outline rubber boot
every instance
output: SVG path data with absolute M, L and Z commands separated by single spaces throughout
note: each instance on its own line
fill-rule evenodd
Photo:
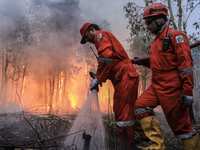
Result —
M 184 150 L 200 150 L 200 147 L 199 134 L 198 134 L 193 137 L 189 139 L 182 140 Z
M 144 141 L 147 142 L 149 142 L 150 141 L 146 135 L 145 135 L 140 123 L 140 120 L 136 118 L 136 123 L 135 130 L 138 135 L 135 137 L 135 144 L 138 144 Z
M 142 128 L 146 136 L 150 141 L 151 139 L 151 145 L 147 147 L 139 146 L 137 147 L 143 150 L 166 150 L 166 148 L 164 142 L 164 137 L 157 118 L 155 115 L 152 115 L 141 119 L 140 122 Z

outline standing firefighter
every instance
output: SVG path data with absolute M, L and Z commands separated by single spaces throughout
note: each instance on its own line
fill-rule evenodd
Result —
M 122 149 L 133 150 L 134 145 L 135 127 L 135 117 L 133 107 L 134 103 L 137 98 L 138 84 L 139 80 L 139 76 L 134 67 L 123 47 L 113 34 L 107 31 L 103 31 L 98 28 L 97 24 L 85 23 L 80 30 L 82 38 L 81 40 L 81 44 L 88 42 L 95 44 L 95 46 L 98 52 L 98 66 L 96 74 L 96 78 L 91 82 L 90 90 L 96 88 L 100 84 L 108 79 L 110 79 L 115 89 L 113 109 L 115 114 L 115 119 L 117 127 L 119 132 L 120 138 L 120 145 Z
M 161 105 L 167 120 L 175 136 L 181 139 L 183 144 L 184 150 L 200 150 L 199 145 L 199 137 L 197 133 L 193 128 L 190 121 L 189 114 L 189 107 L 193 102 L 193 92 L 192 94 L 193 86 L 193 62 L 190 49 L 188 40 L 186 36 L 182 32 L 174 30 L 169 28 L 166 23 L 168 14 L 167 9 L 163 4 L 159 3 L 155 3 L 147 7 L 143 15 L 144 20 L 148 30 L 156 36 L 152 43 L 150 53 L 150 59 L 143 61 L 138 57 L 134 63 L 146 66 L 151 68 L 152 72 L 152 77 L 151 84 L 144 92 L 136 101 L 134 106 L 136 118 L 137 123 L 142 126 L 138 126 L 138 130 L 139 136 L 135 139 L 146 140 L 151 140 L 152 142 L 151 146 L 147 147 L 141 147 L 142 149 L 147 150 L 165 150 L 166 148 L 164 144 L 164 138 L 156 116 L 155 115 L 153 110 L 157 105 Z

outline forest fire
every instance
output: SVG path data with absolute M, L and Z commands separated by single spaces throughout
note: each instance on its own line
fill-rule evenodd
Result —
M 70 114 L 79 111 L 86 99 L 88 95 L 89 91 L 90 78 L 87 74 L 89 73 L 85 70 L 81 69 L 79 74 L 74 75 L 73 74 L 71 78 L 66 80 L 62 71 L 60 75 L 59 75 L 57 83 L 56 82 L 53 84 L 59 87 L 54 87 L 55 89 L 52 97 L 52 99 L 50 95 L 46 101 L 48 102 L 45 107 L 50 106 L 47 108 L 49 108 L 46 113 L 50 111 L 53 113 L 57 112 L 59 114 Z M 99 96 L 100 98 L 100 105 L 101 109 L 103 112 L 107 111 L 108 107 L 108 100 L 110 99 L 111 102 L 112 98 L 111 93 L 112 92 L 108 93 L 108 89 L 110 92 L 112 88 L 110 88 L 111 84 L 109 84 L 109 82 L 104 84 L 103 88 L 100 88 Z M 86 64 L 82 63 L 80 66 L 81 68 L 85 68 L 84 65 Z
M 74 2 L 70 3 L 64 1 L 56 3 L 49 1 L 20 1 L 12 7 L 5 2 L 4 4 L 7 8 L 2 11 L 0 15 L 2 15 L 1 30 L 0 29 L 1 35 L 0 40 L 1 46 L 0 63 L 2 67 L 0 71 L 0 99 L 0 113 L 27 110 L 31 112 L 50 114 L 60 114 L 64 115 L 74 113 L 79 111 L 90 92 L 89 89 L 89 85 L 92 80 L 89 76 L 89 71 L 96 71 L 97 62 L 94 57 L 93 53 L 80 45 L 79 41 L 80 35 L 78 33 L 80 23 L 76 21 L 81 19 L 79 13 L 74 13 L 73 17 L 71 12 L 80 12 L 79 10 L 78 3 Z M 100 88 L 99 95 L 100 109 L 104 112 L 108 111 L 108 103 L 111 104 L 113 91 L 111 85 L 108 81 Z M 61 9 L 59 4 L 66 5 L 66 8 Z M 14 12 L 10 11 L 15 7 Z M 4 14 L 8 14 L 5 18 Z
M 75 64 L 80 68 L 86 68 L 84 69 L 80 69 L 78 73 L 75 73 L 69 77 L 67 77 L 66 71 L 60 70 L 62 71 L 51 74 L 50 73 L 46 76 L 42 82 L 35 82 L 36 79 L 32 80 L 32 75 L 24 73 L 22 74 L 21 83 L 17 82 L 16 86 L 13 86 L 9 79 L 7 83 L 7 88 L 4 92 L 7 97 L 4 102 L 5 103 L 1 102 L 1 107 L 6 107 L 6 111 L 4 108 L 3 111 L 6 112 L 19 111 L 24 109 L 28 109 L 30 111 L 37 111 L 38 113 L 59 114 L 65 115 L 66 114 L 71 114 L 79 111 L 87 97 L 89 92 L 89 85 L 92 79 L 90 79 L 88 71 L 89 65 L 84 62 L 80 64 Z M 112 105 L 112 96 L 113 90 L 110 82 L 106 82 L 100 89 L 99 93 L 99 97 L 100 107 L 102 112 L 106 112 L 108 110 L 108 103 L 110 103 L 109 105 Z M 12 107 L 14 103 L 17 108 L 17 109 Z M 27 67 L 22 66 L 23 71 Z M 17 85 L 19 87 L 16 90 Z
M 113 104 L 113 96 L 114 90 L 110 81 L 105 82 L 99 89 L 98 95 L 89 90 L 90 84 L 93 79 L 89 76 L 90 71 L 95 72 L 97 69 L 97 61 L 88 44 L 80 45 L 80 26 L 87 20 L 96 23 L 102 27 L 102 29 L 110 31 L 115 26 L 109 26 L 112 19 L 108 21 L 98 15 L 100 9 L 94 9 L 94 3 L 89 6 L 87 1 L 73 0 L 49 0 L 45 1 L 37 0 L 18 0 L 16 1 L 8 0 L 0 2 L 1 11 L 0 34 L 0 124 L 1 133 L 0 136 L 0 149 L 66 149 L 74 149 L 79 145 L 88 149 L 87 143 L 91 143 L 90 149 L 97 149 L 95 145 L 99 144 L 98 149 L 119 149 L 119 145 L 120 141 L 112 108 Z M 180 140 L 175 138 L 168 125 L 162 112 L 154 111 L 160 120 L 161 126 L 164 131 L 167 149 L 180 149 L 182 146 Z M 194 55 L 194 66 L 195 87 L 194 91 L 195 99 L 199 98 L 199 59 L 200 57 L 199 48 Z M 194 105 L 196 117 L 199 118 L 199 101 L 196 100 Z M 140 83 L 139 96 L 148 84 L 145 77 L 145 82 Z M 80 8 L 80 3 L 85 3 L 88 7 L 88 11 Z M 200 133 L 200 128 L 198 123 L 194 128 Z M 120 32 L 124 32 L 121 25 L 116 25 L 120 27 Z M 86 136 L 91 137 L 91 140 L 87 142 Z M 68 143 L 68 138 L 72 140 L 73 143 Z M 84 144 L 80 145 L 79 138 Z M 133 48 L 131 45 L 130 50 L 130 55 Z M 116 35 L 116 31 L 111 31 Z M 128 44 L 132 44 L 132 39 Z M 134 56 L 129 58 L 133 58 L 136 54 L 134 51 Z M 91 97 L 92 93 L 95 98 Z M 102 7 L 104 2 L 101 2 Z M 144 144 L 150 144 L 145 142 Z M 92 11 L 91 6 L 94 10 Z

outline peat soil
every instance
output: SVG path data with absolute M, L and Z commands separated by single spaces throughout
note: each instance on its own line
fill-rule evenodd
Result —
M 31 150 L 35 149 L 40 150 L 76 150 L 76 145 L 70 148 L 65 146 L 64 142 L 71 127 L 73 123 L 76 118 L 76 115 L 69 115 L 61 116 L 50 114 L 52 115 L 46 114 L 34 114 L 27 112 L 15 112 L 13 113 L 8 113 L 0 114 L 0 150 Z M 108 150 L 119 150 L 119 138 L 116 126 L 114 120 L 114 115 L 103 115 L 103 121 L 105 129 L 106 135 L 106 142 Z M 176 138 L 173 134 L 163 114 L 164 113 L 156 113 L 157 116 L 162 128 L 164 134 L 165 140 L 165 144 L 168 150 L 183 150 L 181 140 Z M 194 129 L 200 134 L 200 122 L 193 124 Z M 143 142 L 137 145 L 147 146 L 151 144 L 150 142 Z M 82 132 L 81 130 L 76 132 Z

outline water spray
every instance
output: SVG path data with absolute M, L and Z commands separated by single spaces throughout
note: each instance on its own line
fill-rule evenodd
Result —
M 75 121 L 74 121 L 73 125 L 68 134 L 69 135 L 70 135 L 78 131 L 84 130 L 84 132 L 83 133 L 70 136 L 66 137 L 64 145 L 70 148 L 69 146 L 76 145 L 76 148 L 79 149 L 86 150 L 90 150 L 107 149 L 105 137 L 105 131 L 103 123 L 101 111 L 100 112 L 98 97 L 97 90 L 92 90 L 89 95 L 81 109 Z M 89 72 L 90 76 L 94 79 L 96 77 L 95 73 L 91 72 Z

